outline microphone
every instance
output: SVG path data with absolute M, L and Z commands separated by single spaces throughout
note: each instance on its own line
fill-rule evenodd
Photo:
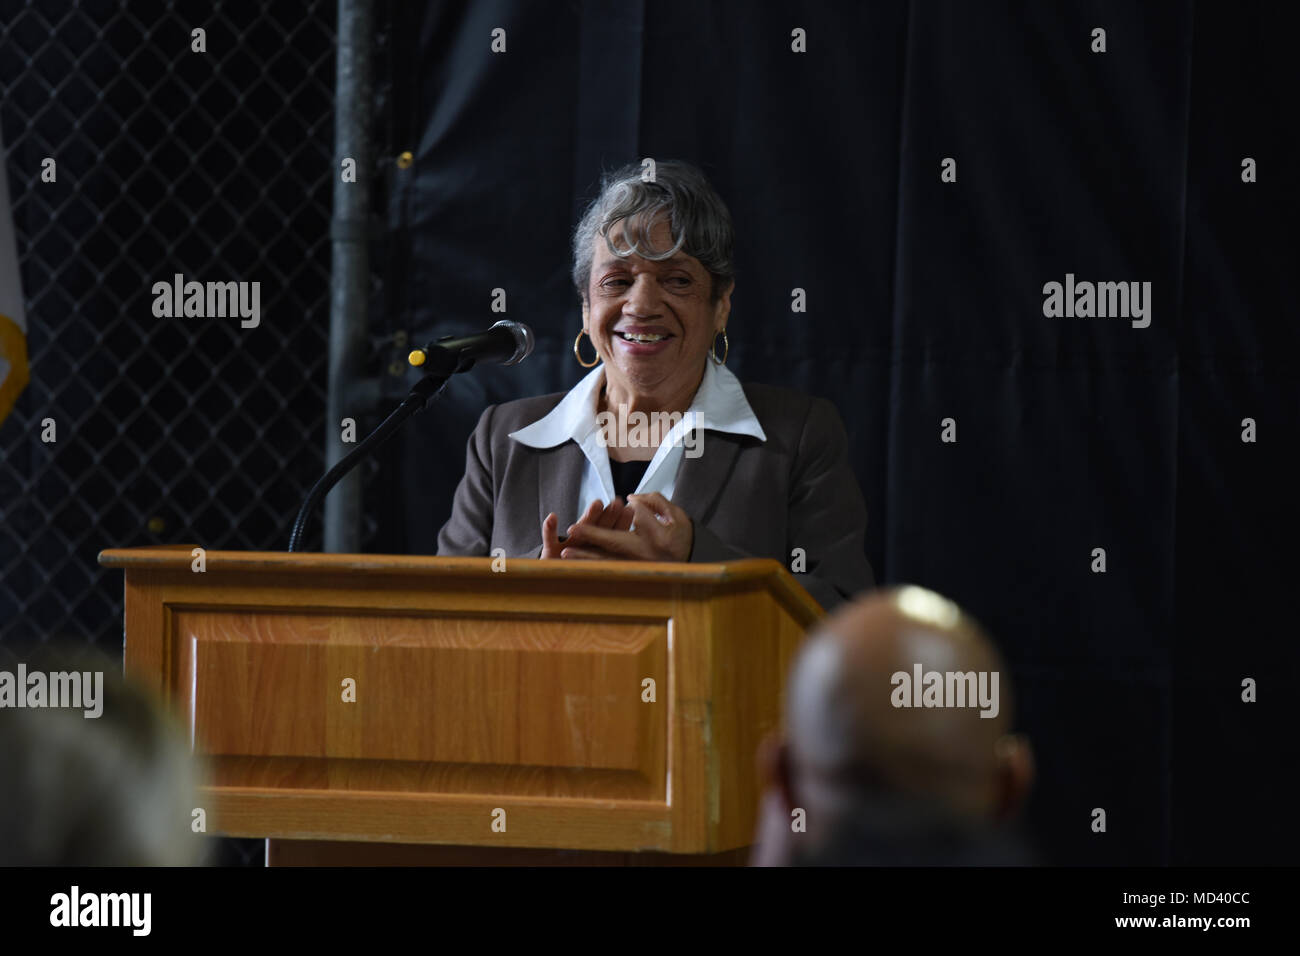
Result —
M 432 370 L 445 371 L 452 374 L 469 370 L 477 361 L 511 366 L 519 363 L 531 353 L 534 347 L 534 334 L 526 324 L 502 319 L 484 332 L 458 337 L 446 336 L 423 348 L 412 350 L 408 356 L 409 364 L 418 368 L 430 363 Z
M 487 361 L 509 366 L 517 364 L 532 352 L 534 345 L 533 332 L 527 325 L 503 319 L 484 332 L 462 337 L 445 336 L 423 349 L 413 350 L 408 357 L 410 364 L 417 367 L 425 366 L 426 376 L 414 385 L 405 400 L 371 433 L 324 474 L 313 486 L 298 513 L 291 533 L 288 550 L 294 553 L 301 542 L 307 520 L 319 503 L 346 473 L 375 448 L 387 441 L 413 414 L 424 409 L 427 403 L 440 392 L 452 375 L 471 369 L 477 361 Z

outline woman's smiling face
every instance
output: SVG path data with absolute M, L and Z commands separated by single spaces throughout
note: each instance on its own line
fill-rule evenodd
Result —
M 591 270 L 582 323 L 605 366 L 607 390 L 653 406 L 679 402 L 684 394 L 688 403 L 702 375 L 705 358 L 717 333 L 725 327 L 730 308 L 730 287 L 715 304 L 711 299 L 711 276 L 698 260 L 682 251 L 660 262 L 634 254 L 624 258 L 612 254 L 602 236 L 595 237 Z M 647 251 L 654 253 L 674 247 L 669 223 L 662 218 L 651 228 Z M 614 226 L 609 236 L 616 249 L 627 249 L 621 225 Z

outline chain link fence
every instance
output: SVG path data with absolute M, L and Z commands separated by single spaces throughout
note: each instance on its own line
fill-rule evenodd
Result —
M 330 0 L 270 4 L 134 2 L 127 4 L 0 1 L 0 114 L 26 307 L 31 381 L 0 431 L 0 643 L 83 642 L 120 655 L 122 640 L 122 574 L 97 566 L 101 548 L 191 542 L 212 549 L 282 550 L 303 495 L 322 470 L 327 377 L 336 3 Z M 186 281 L 260 283 L 259 324 L 247 328 L 241 318 L 157 317 L 153 286 L 179 275 Z M 222 862 L 261 862 L 261 841 L 222 841 Z M 384 12 L 378 11 L 376 97 L 386 94 Z M 320 549 L 319 514 L 304 549 Z M 368 543 L 376 535 L 373 518 L 363 532 Z

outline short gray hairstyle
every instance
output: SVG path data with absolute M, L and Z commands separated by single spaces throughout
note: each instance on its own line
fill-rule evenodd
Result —
M 732 219 L 724 202 L 700 170 L 685 161 L 665 160 L 656 162 L 654 181 L 642 181 L 642 163 L 631 163 L 603 176 L 599 195 L 588 206 L 574 232 L 572 277 L 579 295 L 586 300 L 596 237 L 603 237 L 611 253 L 623 257 L 634 254 L 659 262 L 683 251 L 698 260 L 711 276 L 711 300 L 716 303 L 734 280 L 733 248 L 734 238 Z M 667 217 L 674 246 L 658 252 L 650 247 L 649 236 L 653 226 Z M 608 233 L 621 222 L 626 249 L 616 249 Z

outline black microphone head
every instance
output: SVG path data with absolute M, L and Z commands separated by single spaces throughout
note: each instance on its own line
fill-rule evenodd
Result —
M 493 329 L 502 328 L 510 332 L 516 343 L 515 352 L 506 360 L 499 364 L 508 366 L 517 364 L 532 353 L 535 342 L 534 335 L 530 327 L 525 324 L 509 320 L 501 320 L 494 324 Z

